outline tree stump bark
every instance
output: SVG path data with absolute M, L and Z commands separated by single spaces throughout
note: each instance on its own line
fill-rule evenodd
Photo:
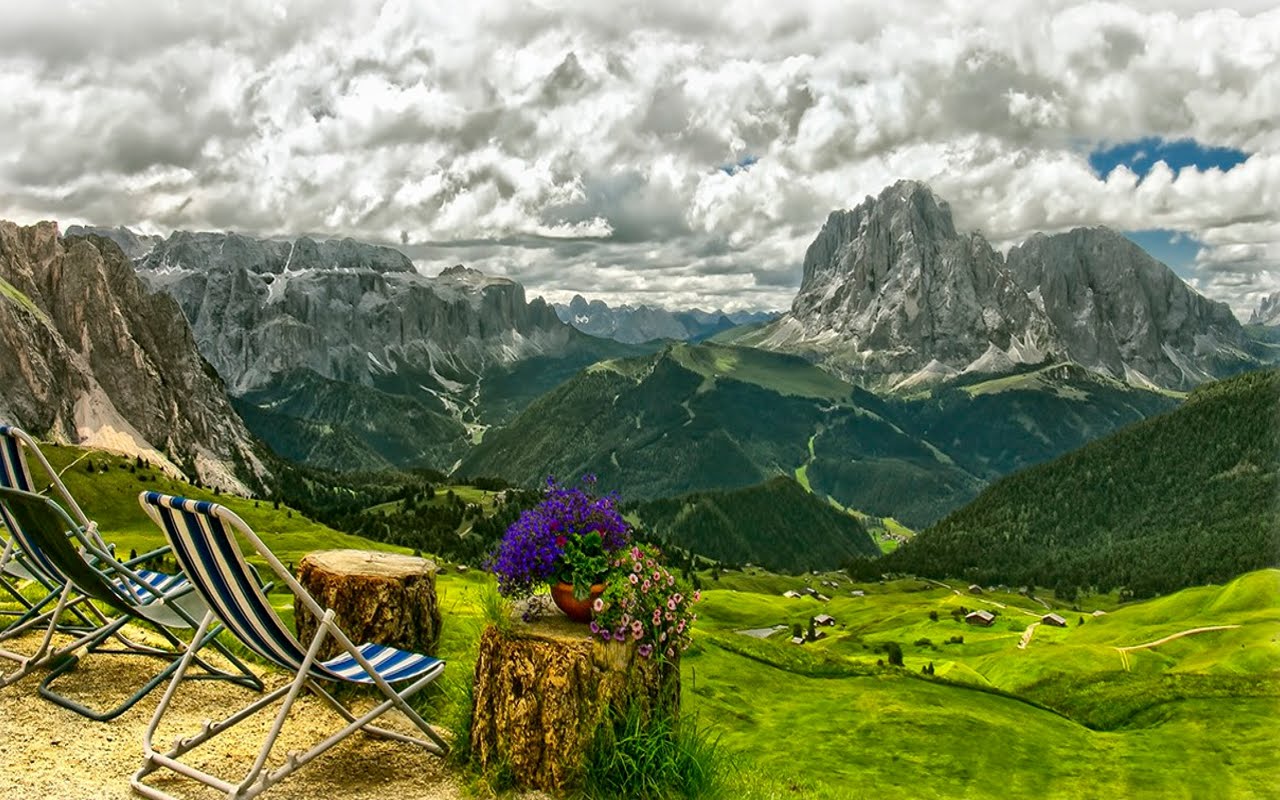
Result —
M 590 636 L 585 626 L 558 615 L 527 624 L 514 620 L 508 631 L 489 624 L 481 636 L 475 673 L 470 744 L 472 757 L 482 768 L 497 767 L 508 769 L 519 786 L 560 793 L 577 785 L 586 752 L 601 726 L 612 724 L 613 714 L 625 713 L 630 705 L 637 703 L 646 715 L 660 709 L 675 716 L 679 712 L 680 684 L 678 659 L 666 662 L 638 657 L 635 643 L 605 643 Z
M 435 588 L 436 564 L 426 559 L 388 553 L 353 550 L 331 550 L 304 555 L 297 568 L 297 578 L 322 607 L 334 609 L 336 623 L 357 645 L 369 642 L 425 654 L 435 655 L 442 621 Z M 319 621 L 295 599 L 295 617 L 300 641 L 309 644 Z M 319 657 L 327 660 L 340 650 L 334 640 L 326 640 Z

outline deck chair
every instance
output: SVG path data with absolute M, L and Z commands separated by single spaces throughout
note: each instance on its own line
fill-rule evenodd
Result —
M 88 718 L 103 721 L 117 717 L 172 675 L 187 654 L 188 646 L 171 631 L 198 627 L 194 619 L 208 611 L 185 577 L 136 569 L 143 557 L 122 564 L 83 531 L 56 501 L 37 494 L 0 486 L 0 513 L 19 547 L 42 573 L 61 583 L 57 605 L 48 615 L 41 642 L 33 654 L 25 655 L 0 649 L 0 656 L 20 663 L 17 672 L 4 676 L 6 685 L 45 665 L 54 667 L 38 686 L 41 696 Z M 53 682 L 76 667 L 84 653 L 108 653 L 151 657 L 167 661 L 166 666 L 119 706 L 100 712 L 55 692 Z M 229 661 L 235 671 L 220 669 L 200 659 L 200 678 L 223 679 L 261 691 L 263 686 L 256 676 L 215 638 L 221 630 L 205 625 L 195 643 L 200 646 L 211 645 Z M 61 615 L 72 603 L 91 606 L 94 600 L 117 613 L 112 618 L 94 608 L 102 623 L 76 636 L 70 643 L 54 648 L 53 639 Z M 169 649 L 139 644 L 119 635 L 122 627 L 132 621 L 147 623 L 169 643 Z
M 131 783 L 136 792 L 156 800 L 174 800 L 171 796 L 141 781 L 162 767 L 211 787 L 236 800 L 255 797 L 357 731 L 420 746 L 432 754 L 443 755 L 448 747 L 439 735 L 407 702 L 443 672 L 444 661 L 378 644 L 354 644 L 334 622 L 334 611 L 323 609 L 252 530 L 236 514 L 217 504 L 143 491 L 138 500 L 164 532 L 181 567 L 211 608 L 167 689 L 144 736 L 144 760 Z M 190 661 L 196 656 L 203 631 L 217 619 L 251 651 L 293 674 L 292 681 L 217 722 L 208 722 L 193 736 L 177 739 L 168 752 L 157 752 L 152 740 Z M 251 768 L 236 784 L 181 762 L 179 757 L 280 700 L 282 704 Z M 345 726 L 304 753 L 292 753 L 278 770 L 263 769 L 291 708 L 304 687 L 318 696 L 348 722 Z M 305 647 L 276 613 L 264 591 L 254 579 L 235 536 L 240 534 L 294 594 L 303 612 L 313 614 L 319 622 L 315 636 Z M 383 698 L 373 709 L 359 716 L 339 701 L 321 683 L 374 686 Z M 370 723 L 394 707 L 400 711 L 427 737 L 417 738 L 375 726 Z M 322 662 L 318 657 L 322 644 L 332 637 L 341 646 L 341 654 Z M 391 684 L 409 684 L 398 692 Z
M 6 535 L 7 524 L 0 524 L 0 588 L 14 601 L 17 608 L 0 610 L 0 616 L 15 617 L 13 621 L 0 629 L 0 639 L 9 638 L 45 621 L 46 609 L 56 600 L 62 588 L 61 584 L 41 571 L 38 565 L 27 559 L 10 534 Z M 0 425 L 0 487 L 36 492 L 37 485 L 28 465 L 27 452 L 31 454 L 51 482 L 41 493 L 55 492 L 78 525 L 102 547 L 109 549 L 99 536 L 96 524 L 89 520 L 46 459 L 33 439 L 22 430 L 14 426 Z M 72 605 L 72 614 L 75 618 L 69 629 L 89 629 L 101 623 L 102 619 L 90 620 L 78 606 Z M 40 599 L 30 600 L 19 588 L 19 582 L 29 582 L 38 588 Z

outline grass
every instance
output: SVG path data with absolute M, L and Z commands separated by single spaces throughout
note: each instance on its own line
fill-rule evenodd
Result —
M 14 302 L 40 319 L 47 323 L 48 319 L 44 312 L 27 296 L 10 283 L 4 279 L 0 277 L 0 297 L 4 297 Z
M 435 488 L 435 495 L 429 500 L 424 501 L 424 505 L 433 506 L 442 506 L 447 502 L 448 492 L 452 492 L 465 503 L 479 505 L 486 515 L 493 513 L 497 504 L 496 497 L 497 493 L 472 486 L 462 485 L 442 485 Z M 366 509 L 366 513 L 377 513 L 390 514 L 400 509 L 404 502 L 398 500 L 376 505 Z

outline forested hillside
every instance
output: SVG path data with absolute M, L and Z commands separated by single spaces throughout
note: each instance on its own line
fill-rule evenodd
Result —
M 807 491 L 791 478 L 779 477 L 759 485 L 740 490 L 701 492 L 639 504 L 633 507 L 647 531 L 695 553 L 730 564 L 752 563 L 777 571 L 795 572 L 813 569 L 827 569 L 857 555 L 870 556 L 880 551 L 860 521 Z
M 1201 387 L 1179 409 L 1139 423 L 1056 460 L 1005 478 L 908 544 L 881 559 L 855 563 L 853 572 L 866 575 L 894 572 L 961 577 L 981 583 L 1033 584 L 1052 587 L 1068 596 L 1079 588 L 1122 588 L 1136 596 L 1148 596 L 1192 585 L 1224 581 L 1238 574 L 1280 563 L 1280 509 L 1277 498 L 1280 446 L 1280 370 L 1249 373 Z

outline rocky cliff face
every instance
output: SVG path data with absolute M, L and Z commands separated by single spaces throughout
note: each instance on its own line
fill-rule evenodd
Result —
M 1184 388 L 1247 366 L 1242 330 L 1225 305 L 1209 301 L 1123 236 L 1100 227 L 1054 236 L 1037 236 L 1012 251 L 1007 261 L 978 234 L 957 233 L 948 207 L 919 182 L 901 181 L 850 211 L 833 212 L 806 254 L 801 288 L 789 313 L 744 343 L 810 354 L 849 378 L 866 385 L 907 390 L 946 380 L 963 373 L 1004 373 L 1023 365 L 1062 360 L 1144 387 Z
M 1243 331 L 1227 305 L 1201 297 L 1171 270 L 1121 234 L 1102 227 L 1075 230 L 1054 236 L 1038 235 L 1010 251 L 1006 266 L 1020 286 L 1036 300 L 1052 323 L 1070 360 L 1136 385 L 1186 389 L 1233 371 L 1231 364 L 1245 360 Z
M 56 223 L 46 222 L 27 227 L 0 221 L 0 386 L 0 418 L 54 439 L 143 456 L 225 490 L 245 493 L 258 490 L 267 472 L 243 423 L 231 408 L 221 381 L 199 354 L 190 330 L 172 298 L 146 292 L 122 250 L 112 241 L 98 236 L 60 238 Z
M 136 260 L 146 255 L 157 244 L 164 239 L 160 236 L 139 234 L 123 226 L 113 227 L 72 225 L 68 227 L 63 235 L 68 238 L 95 235 L 109 239 L 118 245 L 128 259 Z
M 1262 299 L 1258 308 L 1253 311 L 1249 320 L 1250 325 L 1280 326 L 1280 290 Z
M 462 266 L 446 269 L 434 278 L 421 275 L 404 255 L 392 249 L 343 240 L 262 241 L 232 234 L 178 232 L 137 261 L 138 273 L 148 285 L 175 298 L 190 322 L 200 349 L 236 395 L 267 385 L 273 377 L 299 369 L 309 369 L 324 377 L 354 384 L 387 386 L 408 375 L 429 394 L 457 392 L 490 365 L 562 349 L 572 333 L 540 297 L 527 303 L 523 288 L 510 280 L 488 277 Z

